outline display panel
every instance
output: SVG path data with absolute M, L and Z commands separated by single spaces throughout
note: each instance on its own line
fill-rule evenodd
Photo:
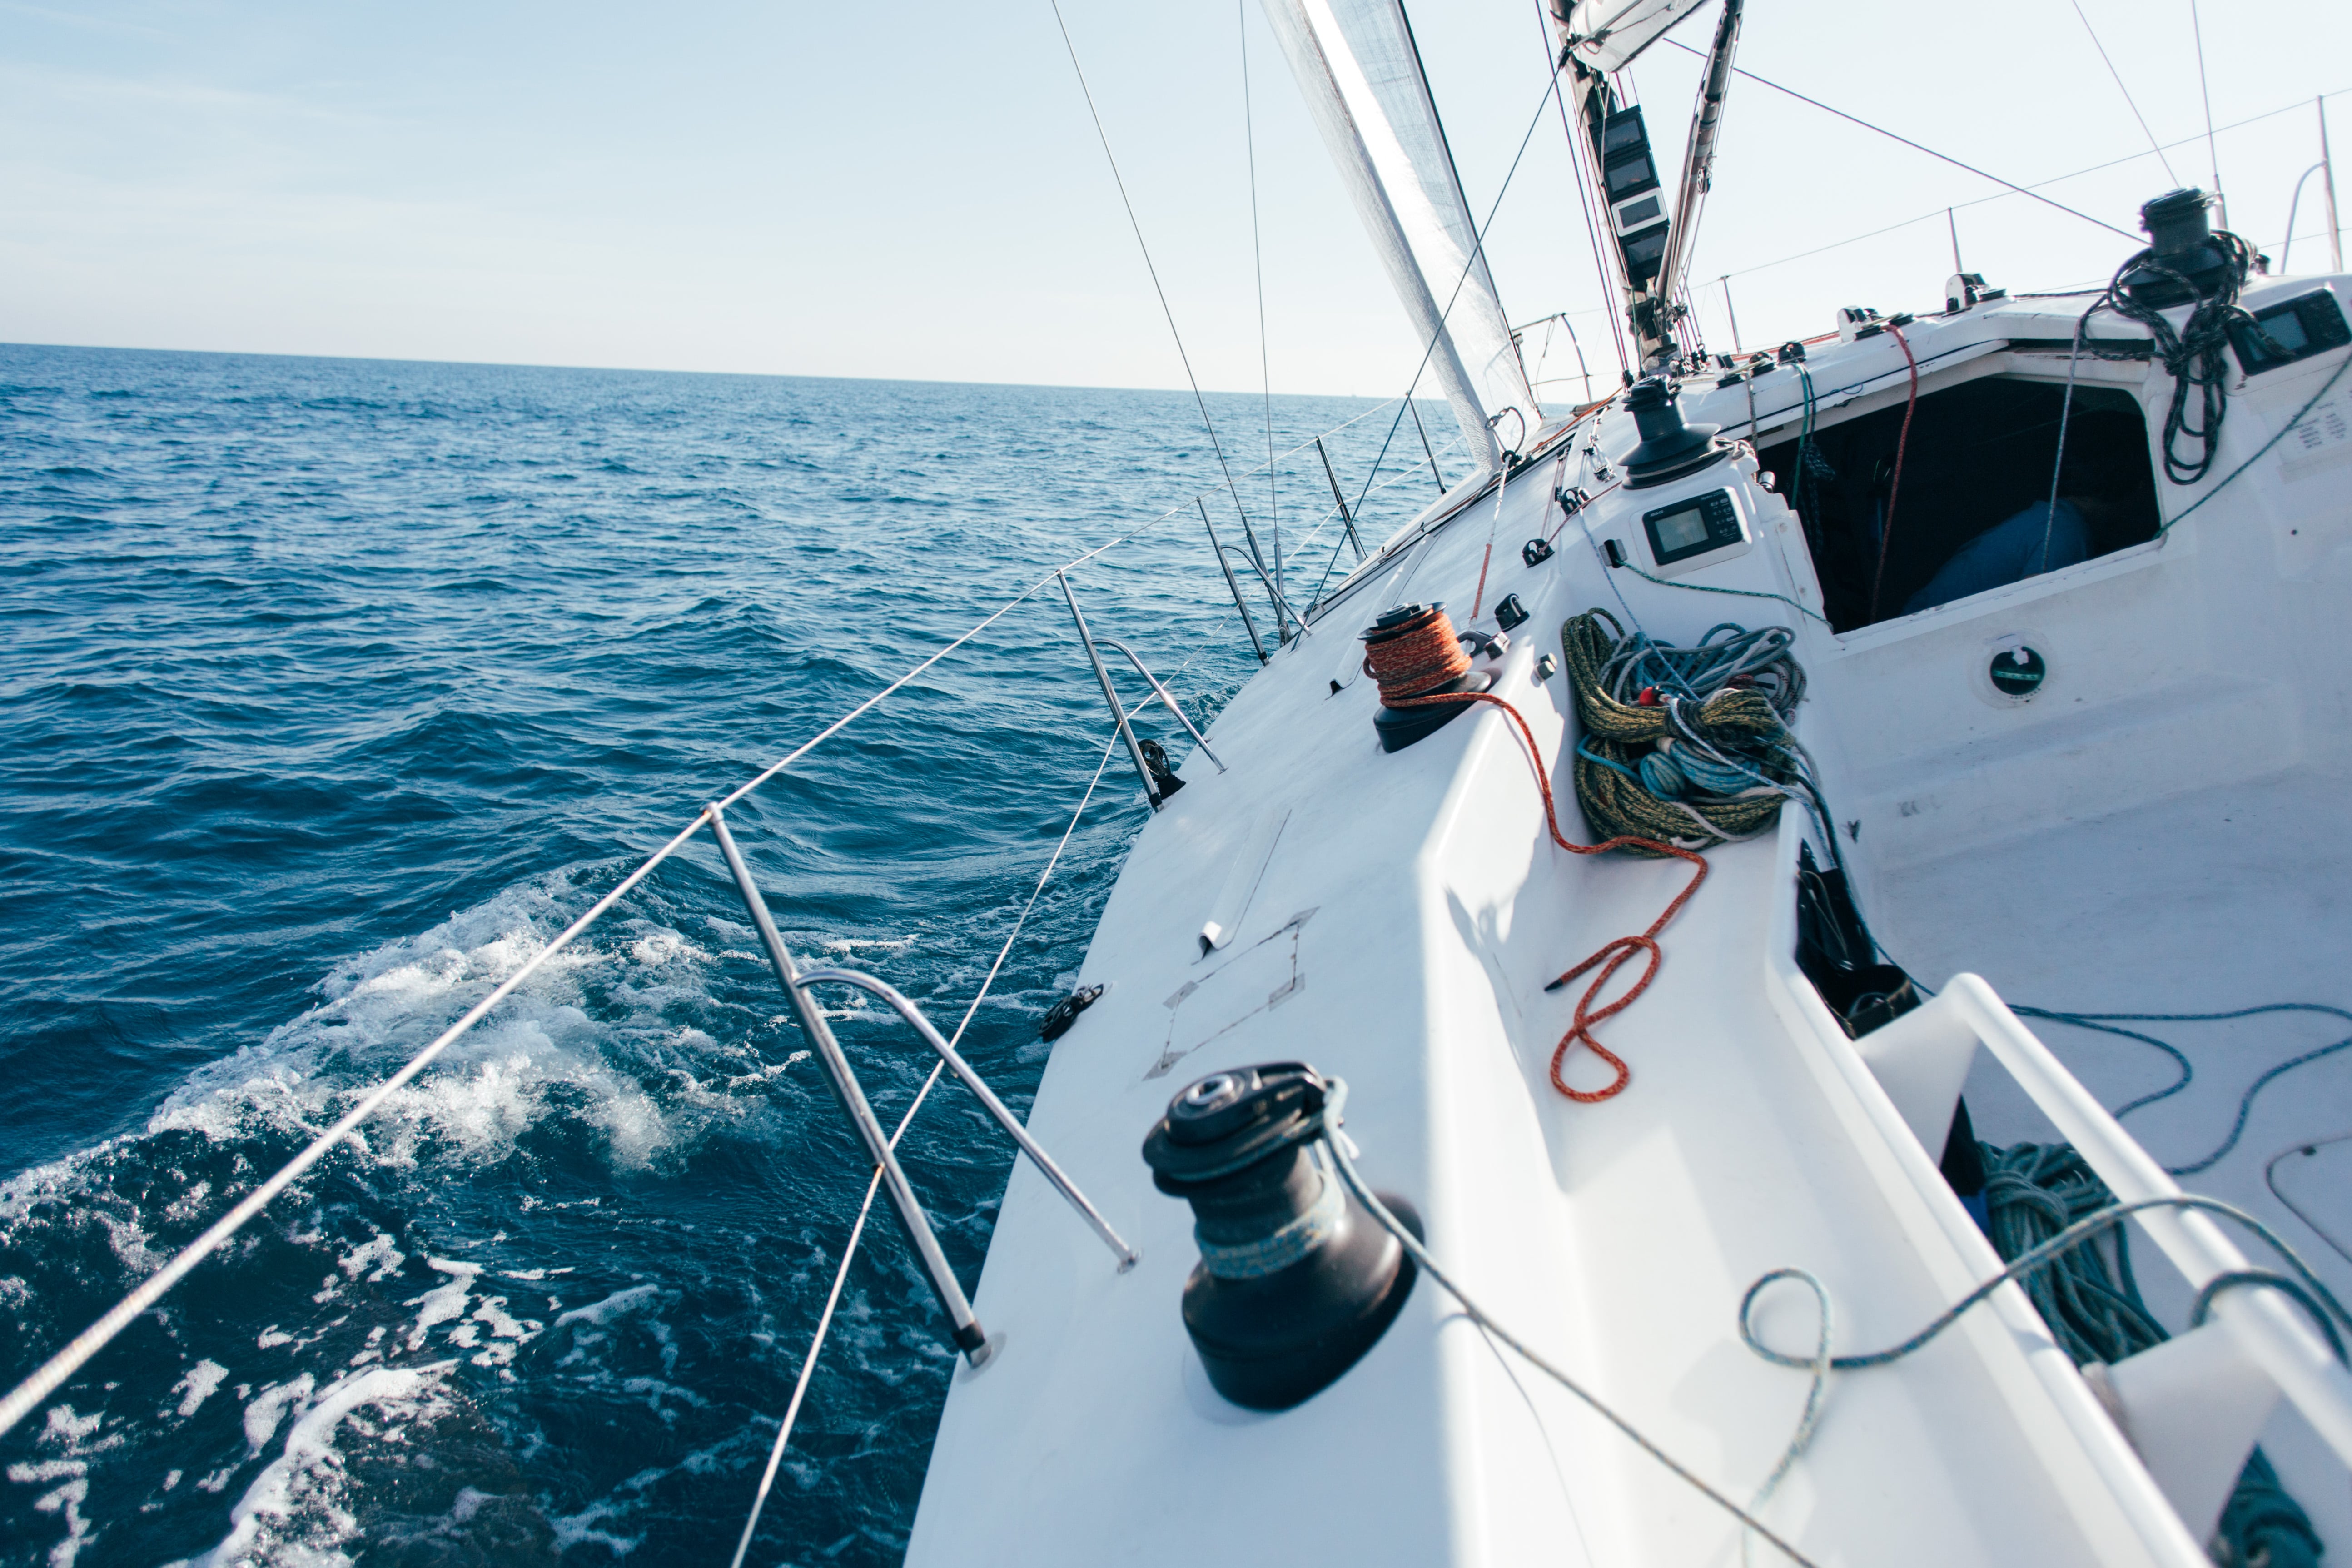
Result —
M 1675 553 L 1705 542 L 1709 537 L 1706 521 L 1701 508 L 1694 506 L 1656 521 L 1654 526 L 1658 543 L 1665 552 Z
M 1748 543 L 1748 538 L 1729 491 L 1717 489 L 1701 496 L 1665 506 L 1644 515 L 1643 521 L 1653 561 L 1661 568 Z

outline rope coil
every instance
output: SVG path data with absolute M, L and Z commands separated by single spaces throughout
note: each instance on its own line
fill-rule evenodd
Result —
M 1471 672 L 1471 659 L 1443 605 L 1434 605 L 1391 627 L 1380 627 L 1369 635 L 1362 669 L 1377 682 L 1382 706 L 1397 710 L 1421 705 L 1413 700 Z
M 1749 631 L 1729 623 L 1717 625 L 1690 648 L 1657 644 L 1638 632 L 1629 636 L 1606 610 L 1595 609 L 1565 623 L 1561 639 L 1583 731 L 1573 773 L 1580 805 L 1596 829 L 1691 850 L 1756 837 L 1776 825 L 1783 799 L 1798 797 L 1822 817 L 1807 760 L 1787 725 L 1805 692 L 1805 673 L 1789 651 L 1794 633 L 1779 626 Z
M 1381 705 L 1395 710 L 1451 703 L 1484 703 L 1498 708 L 1509 718 L 1537 780 L 1549 837 L 1559 848 L 1582 857 L 1624 848 L 1647 857 L 1682 858 L 1694 868 L 1692 878 L 1643 931 L 1617 937 L 1544 987 L 1554 991 L 1591 973 L 1593 978 L 1577 1002 L 1569 1029 L 1556 1044 L 1549 1077 L 1559 1093 L 1580 1103 L 1597 1103 L 1615 1097 L 1630 1084 L 1630 1065 L 1597 1040 L 1593 1027 L 1628 1008 L 1649 986 L 1664 961 L 1658 935 L 1696 892 L 1709 868 L 1696 848 L 1654 837 L 1620 834 L 1591 846 L 1572 841 L 1562 832 L 1543 754 L 1524 716 L 1507 700 L 1482 690 L 1440 691 L 1433 689 L 1469 672 L 1471 662 L 1441 605 L 1401 624 L 1403 629 L 1368 644 L 1365 668 L 1380 687 Z M 1572 1049 L 1580 1044 L 1610 1066 L 1614 1075 L 1610 1084 L 1597 1090 L 1578 1089 L 1567 1081 L 1563 1070 Z M 1638 954 L 1647 955 L 1643 971 L 1623 994 L 1603 1005 L 1595 1005 L 1607 985 Z

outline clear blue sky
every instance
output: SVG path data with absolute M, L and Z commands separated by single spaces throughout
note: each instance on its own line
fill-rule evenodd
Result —
M 965 380 L 1174 387 L 1182 376 L 1045 0 L 991 5 L 289 5 L 239 0 L 93 0 L 71 6 L 0 3 L 0 341 Z M 1213 388 L 1255 388 L 1258 347 L 1240 71 L 1243 19 L 1251 37 L 1270 354 L 1276 390 L 1393 394 L 1417 356 L 1252 0 L 1063 2 L 1201 378 Z M 2040 180 L 2147 148 L 2069 0 L 1983 0 L 1964 8 L 1754 0 L 1740 59 L 1753 69 L 2018 180 Z M 1932 308 L 1951 262 L 1941 208 L 1998 189 L 1746 82 L 1736 89 L 1694 282 L 1727 273 L 1748 344 L 1821 331 L 1837 304 Z M 2303 109 L 2220 137 L 2233 224 L 2276 251 L 2294 176 L 2317 156 L 2309 98 L 2352 85 L 2352 13 L 2311 3 L 2264 5 L 2258 34 L 2230 0 L 2203 0 L 2214 118 L 2224 124 L 2305 100 Z M 1411 9 L 1464 176 L 1483 215 L 1545 87 L 1535 0 L 1418 0 Z M 1555 117 L 1538 132 L 1490 239 L 1499 286 L 1514 320 L 1601 306 Z M 2012 196 L 1958 211 L 1967 264 L 2015 289 L 2104 278 L 2127 247 L 2090 226 Z M 2202 136 L 2187 0 L 2081 0 L 2160 141 Z M 2127 228 L 2139 201 L 2172 184 L 2151 155 L 2050 193 Z M 1660 142 L 1678 150 L 1696 75 L 1690 58 L 1663 47 L 1634 71 Z M 1788 265 L 1742 269 L 1926 213 L 1934 220 Z M 2324 260 L 2315 179 L 2304 206 L 2296 271 Z M 2168 154 L 2182 182 L 2210 183 L 2202 141 Z M 1575 319 L 1594 363 L 1611 363 L 1603 315 Z M 1728 346 L 1719 291 L 1699 288 L 1711 346 Z M 2339 145 L 2352 146 L 2351 97 L 2336 102 Z M 1573 355 L 1557 342 L 1543 374 L 1572 374 Z M 1703 46 L 1711 11 L 1682 32 Z

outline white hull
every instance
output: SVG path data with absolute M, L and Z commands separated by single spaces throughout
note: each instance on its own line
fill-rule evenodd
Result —
M 1794 963 L 1793 878 L 1806 816 L 1789 806 L 1775 835 L 1712 850 L 1705 888 L 1668 929 L 1656 984 L 1600 1034 L 1633 1068 L 1626 1093 L 1590 1106 L 1556 1092 L 1548 1068 L 1583 985 L 1542 986 L 1612 938 L 1643 929 L 1690 874 L 1681 862 L 1570 857 L 1549 843 L 1533 773 L 1506 718 L 1484 706 L 1398 754 L 1379 750 L 1356 632 L 1392 602 L 1444 600 L 1465 619 L 1492 534 L 1487 604 L 1514 592 L 1529 610 L 1495 687 L 1532 725 L 1570 835 L 1582 832 L 1565 762 L 1575 719 L 1567 676 L 1533 677 L 1565 618 L 1598 605 L 1682 644 L 1720 621 L 1799 624 L 1796 653 L 1813 681 L 1797 729 L 1818 760 L 1864 911 L 1890 952 L 1927 983 L 1979 971 L 2011 1001 L 2066 1010 L 2208 1011 L 2283 1000 L 2344 1001 L 2352 634 L 2351 424 L 2275 448 L 2164 539 L 1843 637 L 1769 599 L 1719 597 L 1608 569 L 1589 536 L 1641 555 L 1639 515 L 1684 494 L 1732 486 L 1755 547 L 1679 581 L 1822 603 L 1801 531 L 1747 454 L 1656 489 L 1611 491 L 1566 527 L 1551 561 L 1524 568 L 1518 545 L 1556 527 L 1554 447 L 1509 486 L 1376 566 L 1228 706 L 1208 734 L 1230 773 L 1202 766 L 1138 840 L 1080 974 L 1108 990 L 1055 1049 L 1030 1125 L 1144 1258 L 1124 1277 L 1033 1170 L 1015 1169 L 975 1304 L 1003 1348 L 954 1380 L 916 1524 L 910 1563 L 1730 1562 L 1741 1549 L 1737 1523 L 1483 1333 L 1425 1277 L 1380 1344 L 1330 1389 L 1281 1415 L 1244 1413 L 1210 1391 L 1177 1311 L 1195 1255 L 1187 1207 L 1154 1191 L 1138 1145 L 1174 1091 L 1213 1068 L 1293 1058 L 1345 1078 L 1365 1175 L 1419 1206 L 1433 1253 L 1495 1314 L 1697 1472 L 1745 1501 L 1789 1443 L 1807 1383 L 1742 1347 L 1735 1317 L 1750 1280 L 1791 1264 L 1820 1275 L 1835 1299 L 1839 1351 L 1877 1350 L 1921 1327 L 2001 1263 L 1888 1094 Z M 1819 1563 L 2201 1564 L 2210 1518 L 2188 1522 L 2014 1286 L 1915 1356 L 1833 1377 L 1820 1434 L 1764 1514 Z M 2189 1184 L 2252 1208 L 2350 1294 L 2352 1271 L 2263 1189 L 2262 1165 L 2286 1140 L 2352 1129 L 2352 1060 L 2283 1079 L 2232 1156 Z M 2069 338 L 2081 300 L 1990 307 L 1909 327 L 1925 395 L 1985 374 L 2063 381 L 2066 356 L 2000 346 Z M 2131 1125 L 2174 1160 L 2216 1143 L 2255 1071 L 2313 1043 L 2255 1022 L 2200 1058 L 2196 1083 Z M 2340 363 L 2334 352 L 2237 387 L 2213 473 L 2196 489 L 2161 489 L 2170 516 L 2255 454 Z M 2264 1446 L 2335 1552 L 2352 1551 L 2344 1467 L 2289 1400 L 2263 1430 Z M 1907 395 L 1903 359 L 1887 336 L 1814 351 L 1824 422 Z M 1967 1090 L 1979 1135 L 2000 1143 L 2053 1136 L 2032 1100 L 1980 1052 Z M 2110 1105 L 2160 1082 L 2139 1047 L 2042 1028 Z M 1991 647 L 2021 632 L 2049 658 L 2050 679 L 2031 702 L 2001 701 L 1975 678 Z M 1198 936 L 1240 856 L 1284 820 L 1229 945 L 1202 959 Z M 1772 1343 L 1810 1350 L 1813 1309 L 1792 1289 L 1759 1315 Z M 2161 412 L 2161 370 L 2084 360 L 2079 384 L 2121 385 Z M 2143 1242 L 2135 1256 L 2152 1303 L 2177 1327 L 2189 1287 Z M 1746 435 L 1749 384 L 1685 398 L 1685 413 Z M 1767 447 L 1795 378 L 1781 371 L 1754 387 Z M 1613 409 L 1598 422 L 1601 457 L 1622 461 L 1632 421 Z M 2242 1342 L 2300 1331 L 2268 1324 L 2222 1321 Z M 2315 1202 L 2352 1220 L 2352 1201 L 2315 1183 Z M 2272 279 L 2246 302 L 2310 289 Z M 1562 482 L 1598 489 L 1575 455 Z

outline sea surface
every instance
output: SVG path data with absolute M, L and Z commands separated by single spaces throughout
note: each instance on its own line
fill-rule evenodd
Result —
M 693 815 L 1084 550 L 1126 538 L 1070 577 L 1097 627 L 1129 640 L 1203 720 L 1256 668 L 1191 497 L 1238 543 L 1235 505 L 1190 395 L 609 372 L 0 346 L 0 1384 L 29 1372 L 518 966 Z M 711 1563 L 730 1553 L 866 1184 L 860 1156 L 706 837 L 659 869 L 0 1444 L 0 1563 Z M 1108 716 L 1057 591 L 1047 586 L 729 814 L 793 945 L 878 971 L 951 1030 L 971 1002 L 1103 758 Z M 952 1361 L 937 1310 L 887 1220 L 860 1252 L 750 1561 L 863 1565 L 901 1559 Z M 968 1056 L 1018 1110 L 1044 1069 L 1037 1019 L 1069 987 L 1145 803 L 1117 757 L 966 1036 Z M 967 1286 L 976 1280 L 1012 1151 L 951 1084 L 913 1122 L 905 1163 Z M 1276 398 L 1277 447 L 1322 432 L 1372 536 L 1384 536 L 1435 494 L 1410 418 L 1370 479 L 1396 411 L 1353 400 Z M 1313 448 L 1263 475 L 1266 412 L 1254 396 L 1209 399 L 1242 501 L 1269 545 L 1276 513 L 1293 580 L 1322 573 L 1339 537 Z M 836 1027 L 882 1117 L 895 1122 L 929 1065 L 906 1032 L 838 994 Z M 1139 721 L 1181 762 L 1183 735 L 1157 710 Z

